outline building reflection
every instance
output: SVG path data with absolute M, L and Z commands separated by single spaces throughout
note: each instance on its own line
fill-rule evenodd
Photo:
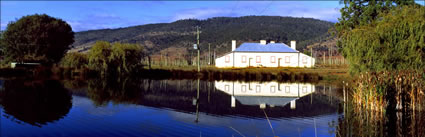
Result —
M 275 117 L 313 116 L 334 113 L 337 111 L 337 104 L 329 104 L 327 96 L 323 96 L 323 94 L 312 95 L 313 92 L 319 92 L 320 88 L 316 88 L 314 84 L 293 83 L 261 82 L 263 83 L 253 82 L 249 83 L 233 82 L 227 82 L 227 87 L 225 82 L 197 80 L 170 80 L 134 79 L 105 81 L 92 79 L 94 80 L 85 80 L 86 84 L 82 84 L 65 82 L 66 87 L 73 92 L 73 95 L 90 98 L 97 107 L 103 107 L 110 103 L 115 104 L 133 104 L 159 108 L 164 108 L 171 109 L 178 111 L 197 114 L 204 113 L 222 116 L 231 115 L 238 115 L 250 117 L 264 117 L 264 109 L 269 117 Z M 239 84 L 240 93 L 236 90 L 238 86 L 232 86 Z M 82 85 L 85 89 L 78 86 L 68 86 L 71 85 Z M 293 102 L 292 111 L 289 104 Z M 242 87 L 247 89 L 242 91 Z M 225 92 L 226 87 L 229 92 Z M 196 117 L 193 121 L 197 122 Z
M 252 106 L 257 105 L 262 109 L 265 109 L 268 105 L 269 107 L 282 106 L 289 104 L 291 109 L 296 109 L 296 101 L 300 98 L 315 92 L 315 85 L 308 83 L 280 83 L 272 81 L 268 82 L 250 82 L 228 81 L 215 81 L 215 88 L 225 93 L 230 95 L 231 99 L 231 107 L 236 107 L 236 101 L 237 101 L 244 105 L 248 105 Z

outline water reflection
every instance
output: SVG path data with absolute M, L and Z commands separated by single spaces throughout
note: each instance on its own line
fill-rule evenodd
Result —
M 255 136 L 295 136 L 334 135 L 336 121 L 339 116 L 338 109 L 338 103 L 329 102 L 329 97 L 317 90 L 317 86 L 313 84 L 302 83 L 252 82 L 248 83 L 240 82 L 209 81 L 197 80 L 174 80 L 128 79 L 113 79 L 103 80 L 91 79 L 93 80 L 62 81 L 63 85 L 59 82 L 44 80 L 27 82 L 12 80 L 5 82 L 5 90 L 1 91 L 0 96 L 2 106 L 7 118 L 1 128 L 5 136 L 53 136 L 61 134 L 67 136 L 201 136 L 225 136 L 238 135 Z M 19 125 L 16 121 L 22 121 L 42 128 Z M 24 133 L 15 132 L 23 129 L 32 132 Z M 34 115 L 39 117 L 30 119 Z M 8 122 L 16 118 L 15 122 Z M 236 90 L 238 85 L 241 91 Z M 246 86 L 246 90 L 241 87 Z
M 223 81 L 181 80 L 122 79 L 62 81 L 46 80 L 15 80 L 0 81 L 0 101 L 2 114 L 1 119 L 1 135 L 8 136 L 119 136 L 244 136 L 371 136 L 425 136 L 425 132 L 422 128 L 425 124 L 425 114 L 421 112 L 397 112 L 375 113 L 365 112 L 349 105 L 342 105 L 337 101 L 342 99 L 342 93 L 338 92 L 341 88 L 308 83 L 248 82 Z M 341 115 L 344 110 L 344 116 Z
M 315 115 L 328 114 L 337 112 L 338 105 L 328 101 L 328 99 L 322 95 L 312 95 L 316 89 L 315 84 L 303 83 L 253 82 L 237 82 L 215 81 L 214 82 L 198 80 L 161 80 L 139 79 L 116 79 L 108 81 L 98 80 L 88 80 L 86 91 L 79 89 L 72 89 L 74 95 L 85 96 L 89 97 L 96 106 L 103 106 L 111 102 L 117 104 L 134 104 L 160 108 L 168 108 L 184 112 L 199 112 L 217 115 L 238 115 L 250 117 L 265 117 L 262 109 L 269 113 L 271 117 L 313 116 Z M 85 85 L 83 84 L 65 84 L 68 85 Z
M 412 137 L 425 137 L 425 131 L 423 127 L 425 126 L 425 113 L 416 111 L 417 112 L 409 111 L 403 112 L 399 111 L 391 112 L 393 111 L 379 112 L 369 111 L 358 109 L 350 103 L 347 103 L 347 106 L 345 110 L 344 117 L 340 118 L 338 121 L 337 136 L 343 137 L 348 136 L 378 136 L 399 137 L 403 136 Z
M 135 104 L 137 103 L 142 92 L 140 92 L 140 85 L 132 79 L 127 78 L 125 79 L 116 79 L 100 80 L 98 79 L 88 80 L 87 92 L 87 96 L 98 106 L 106 105 L 109 101 L 111 101 L 115 103 L 122 103 Z
M 267 104 L 269 107 L 282 106 L 286 106 L 289 102 L 291 109 L 296 109 L 296 100 L 302 97 L 312 93 L 315 91 L 315 86 L 311 84 L 307 83 L 289 83 L 267 82 L 249 82 L 227 81 L 215 81 L 215 87 L 220 90 L 230 95 L 231 97 L 231 107 L 236 107 L 236 100 L 238 100 L 241 104 L 246 105 L 259 105 L 261 109 L 265 109 Z
M 5 113 L 4 117 L 11 119 L 15 122 L 19 123 L 24 122 L 36 126 L 42 126 L 47 124 L 61 119 L 67 115 L 72 105 L 72 98 L 70 93 L 62 85 L 59 81 L 49 80 L 40 80 L 36 81 L 22 80 L 5 80 L 3 90 L 0 91 L 0 102 L 3 107 Z

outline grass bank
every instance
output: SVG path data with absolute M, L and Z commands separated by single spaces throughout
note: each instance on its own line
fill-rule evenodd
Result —
M 271 80 L 284 81 L 292 81 L 313 82 L 317 82 L 323 80 L 333 83 L 337 83 L 344 79 L 350 79 L 350 76 L 348 74 L 347 66 L 320 66 L 313 68 L 218 68 L 211 66 L 205 66 L 201 67 L 201 71 L 198 75 L 196 66 L 179 67 L 167 66 L 168 67 L 160 66 L 152 66 L 151 69 L 145 68 L 144 74 L 148 76 L 153 76 L 158 77 L 157 74 L 172 75 L 172 77 L 190 78 L 199 76 L 203 79 L 212 80 L 232 80 L 255 81 L 267 81 Z
M 250 81 L 269 81 L 274 80 L 284 82 L 288 81 L 295 82 L 315 82 L 324 81 L 337 83 L 343 79 L 349 78 L 346 67 L 331 66 L 321 66 L 314 68 L 218 68 L 210 66 L 202 66 L 199 74 L 196 66 L 183 67 L 170 67 L 152 66 L 150 69 L 146 67 L 138 69 L 131 73 L 124 75 L 120 75 L 120 77 L 135 77 L 157 79 L 195 79 L 199 78 L 203 80 L 227 80 Z M 83 79 L 104 77 L 101 73 L 85 68 L 80 69 L 60 67 L 40 67 L 32 69 L 18 69 L 4 68 L 0 69 L 0 76 L 7 77 L 51 77 L 58 79 L 68 79 L 77 77 Z

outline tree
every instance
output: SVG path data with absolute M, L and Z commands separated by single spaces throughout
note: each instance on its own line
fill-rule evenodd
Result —
M 111 50 L 112 50 L 109 60 L 113 66 L 117 69 L 118 73 L 122 73 L 123 72 L 128 73 L 136 68 L 141 66 L 141 61 L 143 57 L 142 52 L 142 47 L 136 44 L 122 43 L 114 43 Z
M 101 41 L 97 41 L 90 50 L 89 53 L 89 68 L 90 68 L 97 71 L 104 72 L 108 71 L 108 66 L 109 62 L 108 57 L 110 56 L 111 52 L 111 45 L 109 42 Z
M 380 19 L 372 22 L 366 25 L 359 26 L 353 29 L 342 38 L 343 46 L 343 53 L 350 63 L 350 68 L 351 72 L 372 71 L 399 70 L 423 70 L 425 67 L 425 11 L 424 6 L 412 5 L 414 6 L 400 6 L 400 8 L 395 8 L 386 13 L 382 13 L 377 16 Z
M 74 33 L 71 28 L 69 24 L 62 20 L 57 18 L 51 17 L 45 14 L 37 14 L 25 16 L 14 22 L 10 22 L 7 26 L 6 30 L 3 32 L 1 41 L 1 47 L 5 54 L 5 59 L 8 61 L 27 62 L 54 63 L 59 62 L 66 52 L 69 47 L 74 41 Z
M 88 59 L 87 54 L 83 53 L 74 52 L 72 53 L 67 53 L 62 59 L 60 63 L 60 64 L 62 67 L 77 68 L 81 68 L 86 67 L 88 63 Z
M 143 53 L 142 47 L 136 44 L 120 43 L 116 43 L 110 44 L 109 42 L 101 41 L 97 41 L 89 51 L 89 68 L 101 72 L 103 76 L 103 74 L 112 74 L 116 73 L 121 74 L 127 74 L 136 70 L 137 67 L 141 67 L 142 63 Z
M 343 0 L 344 7 L 340 10 L 341 14 L 341 17 L 337 19 L 339 22 L 335 24 L 337 30 L 341 36 L 345 32 L 349 31 L 353 29 L 357 26 L 366 25 L 377 19 L 379 13 L 383 13 L 387 12 L 392 8 L 398 6 L 408 5 L 412 5 L 415 4 L 414 0 Z

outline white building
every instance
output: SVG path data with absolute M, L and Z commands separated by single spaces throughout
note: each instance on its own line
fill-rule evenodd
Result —
M 272 81 L 273 82 L 262 82 L 264 83 L 254 82 L 216 81 L 215 84 L 216 89 L 225 92 L 231 96 L 231 107 L 236 107 L 236 99 L 242 104 L 247 105 L 259 105 L 261 109 L 266 107 L 266 105 L 273 106 L 284 106 L 289 103 L 290 103 L 292 109 L 295 109 L 295 103 L 297 99 L 312 93 L 315 92 L 315 85 L 307 83 L 280 83 Z
M 291 47 L 290 47 L 283 43 L 276 43 L 273 41 L 267 44 L 265 40 L 261 40 L 260 43 L 245 43 L 241 44 L 237 49 L 236 46 L 236 41 L 232 39 L 232 51 L 220 57 L 216 58 L 215 62 L 217 67 L 223 68 L 227 68 L 254 67 L 314 67 L 315 59 L 296 50 L 296 41 L 291 41 Z

